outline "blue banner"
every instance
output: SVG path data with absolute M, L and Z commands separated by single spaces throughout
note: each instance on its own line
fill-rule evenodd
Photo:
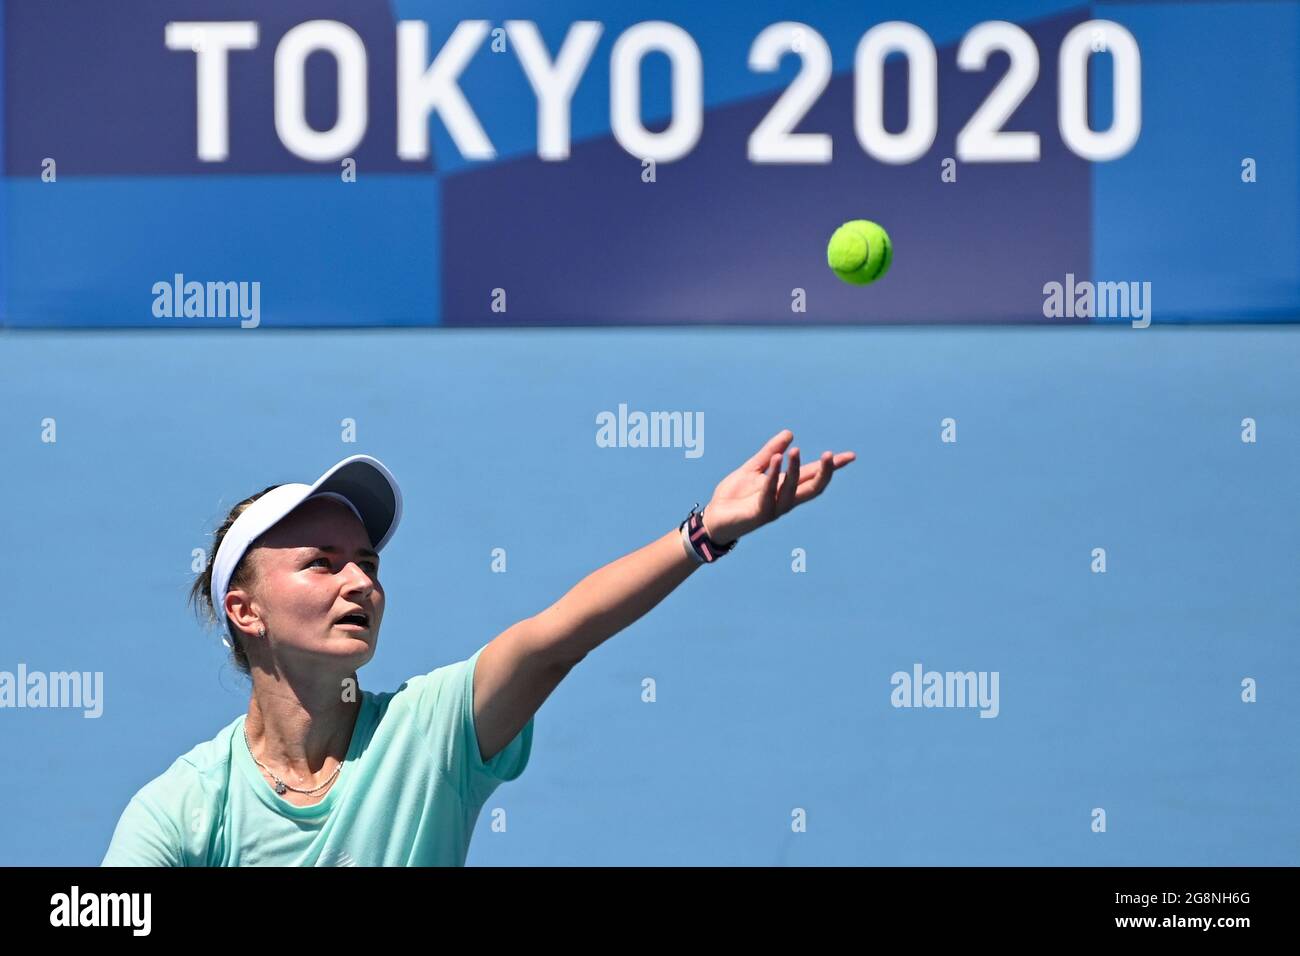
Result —
M 842 4 L 646 2 L 592 6 L 568 2 L 514 4 L 359 0 L 132 0 L 8 0 L 0 33 L 3 81 L 0 321 L 6 327 L 217 328 L 391 326 L 799 325 L 946 323 L 1294 322 L 1300 315 L 1299 83 L 1300 7 L 1296 3 L 1196 4 L 1006 2 Z M 877 221 L 894 243 L 889 272 L 865 287 L 843 283 L 827 266 L 827 241 L 841 222 Z

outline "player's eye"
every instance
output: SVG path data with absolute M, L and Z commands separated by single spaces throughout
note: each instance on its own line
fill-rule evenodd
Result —
M 377 562 L 371 561 L 360 562 L 361 566 L 366 569 L 367 573 L 372 576 L 376 576 L 379 570 L 379 566 Z M 326 562 L 327 566 L 329 562 L 329 557 L 322 556 L 312 560 L 307 567 L 311 567 L 321 562 Z

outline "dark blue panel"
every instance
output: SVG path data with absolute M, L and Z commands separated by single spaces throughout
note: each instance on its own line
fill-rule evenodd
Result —
M 878 163 L 863 153 L 853 129 L 853 77 L 838 73 L 798 130 L 833 134 L 834 161 L 822 166 L 756 165 L 746 160 L 747 138 L 778 97 L 772 95 L 708 111 L 701 140 L 683 161 L 658 166 L 656 183 L 642 183 L 640 162 L 608 137 L 575 145 L 567 163 L 544 163 L 531 156 L 443 176 L 443 323 L 451 325 L 581 325 L 604 324 L 1042 321 L 1043 283 L 1091 276 L 1090 165 L 1066 149 L 1058 133 L 1056 52 L 1067 29 L 1090 16 L 1082 10 L 1026 25 L 1040 53 L 1040 78 L 1004 129 L 1037 131 L 1043 145 L 1041 162 L 960 165 L 955 184 L 940 181 L 941 160 L 955 154 L 955 137 L 1006 71 L 1007 57 L 997 53 L 984 73 L 958 71 L 954 44 L 939 49 L 939 133 L 928 155 L 900 166 Z M 841 221 L 870 218 L 888 228 L 897 249 L 889 276 L 866 288 L 845 286 L 826 268 L 825 243 Z M 905 124 L 906 67 L 893 58 L 886 65 L 886 126 L 893 131 Z M 791 289 L 807 289 L 807 314 L 791 313 Z M 491 289 L 506 289 L 507 313 L 491 312 Z
M 273 3 L 239 0 L 135 0 L 126 6 L 100 0 L 19 0 L 5 4 L 7 53 L 5 169 L 9 175 L 38 175 L 42 158 L 55 157 L 60 175 L 285 172 L 321 170 L 337 176 L 339 163 L 317 164 L 298 159 L 281 145 L 274 128 L 273 67 L 276 43 L 291 27 L 310 19 L 334 19 L 348 24 L 361 36 L 367 50 L 369 119 L 365 138 L 354 153 L 360 171 L 430 170 L 432 163 L 403 163 L 396 158 L 395 25 L 387 0 L 277 0 Z M 169 21 L 253 20 L 260 26 L 258 48 L 229 54 L 230 158 L 223 163 L 204 163 L 197 158 L 195 54 L 166 49 L 163 30 Z M 337 73 L 333 58 L 318 53 L 307 60 L 307 117 L 313 128 L 330 129 L 336 114 Z

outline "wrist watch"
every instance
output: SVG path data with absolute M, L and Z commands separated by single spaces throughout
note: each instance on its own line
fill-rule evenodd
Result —
M 738 542 L 733 541 L 726 545 L 722 545 L 712 539 L 707 533 L 703 525 L 702 512 L 698 511 L 699 506 L 698 501 L 678 528 L 681 532 L 684 548 L 689 556 L 698 563 L 711 563 L 730 552 Z

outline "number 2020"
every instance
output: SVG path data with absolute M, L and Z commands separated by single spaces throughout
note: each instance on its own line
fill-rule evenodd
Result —
M 857 45 L 854 73 L 854 127 L 859 143 L 868 155 L 884 163 L 901 164 L 918 160 L 933 144 L 938 127 L 937 51 L 926 33 L 911 23 L 890 20 L 867 31 Z M 1077 156 L 1094 161 L 1113 160 L 1127 153 L 1137 141 L 1141 126 L 1140 53 L 1133 35 L 1120 24 L 1107 20 L 1093 20 L 1075 25 L 1064 38 L 1059 53 L 1059 128 L 1063 141 Z M 750 135 L 747 156 L 754 163 L 830 163 L 833 145 L 829 134 L 792 132 L 828 84 L 832 73 L 830 48 L 821 34 L 804 24 L 788 21 L 767 26 L 750 46 L 749 69 L 758 72 L 774 72 L 786 51 L 801 56 L 801 71 Z M 961 162 L 1036 162 L 1041 157 L 1038 132 L 1010 132 L 1001 128 L 1032 88 L 1039 75 L 1039 54 L 1029 33 L 1007 20 L 979 23 L 964 36 L 957 51 L 957 65 L 963 72 L 984 70 L 993 51 L 1006 51 L 1011 63 L 1006 74 L 956 137 L 956 157 Z M 1110 51 L 1114 70 L 1112 123 L 1106 131 L 1093 131 L 1087 123 L 1087 63 L 1091 54 Z M 908 60 L 908 123 L 900 133 L 884 129 L 883 84 L 885 58 L 896 51 Z

